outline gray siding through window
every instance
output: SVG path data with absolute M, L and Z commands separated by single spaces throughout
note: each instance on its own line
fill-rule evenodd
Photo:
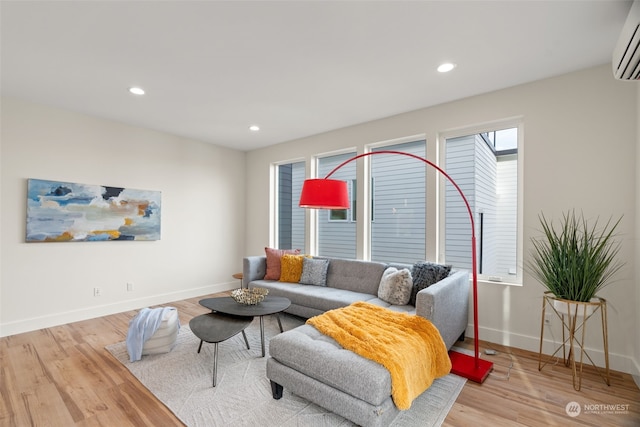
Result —
M 292 220 L 292 163 L 278 166 L 279 197 L 278 198 L 278 248 L 292 248 L 292 227 L 291 229 Z
M 478 263 L 478 273 L 485 275 L 504 277 L 516 275 L 517 241 L 517 148 L 495 152 L 479 134 L 447 139 L 444 170 L 454 179 L 468 199 L 475 220 Z M 371 259 L 375 261 L 410 263 L 426 259 L 426 164 L 409 157 L 391 154 L 371 156 L 371 179 L 372 199 L 366 209 L 371 209 Z M 305 210 L 297 206 L 305 174 L 305 162 L 298 162 L 278 166 L 278 248 L 305 248 Z M 460 269 L 472 270 L 470 224 L 467 209 L 457 190 L 445 180 L 445 252 L 444 262 Z M 332 220 L 330 210 L 318 210 L 318 255 L 348 258 L 356 258 L 356 222 L 363 207 L 352 205 L 345 215 L 334 215 Z M 347 181 L 351 199 L 353 204 L 356 188 L 356 162 L 351 162 L 339 169 L 331 178 Z M 354 152 L 319 159 L 319 176 L 323 177 L 341 163 L 353 157 Z M 425 157 L 425 141 L 416 141 L 376 149 L 401 151 Z
M 411 264 L 425 259 L 426 253 L 425 235 L 426 219 L 425 215 L 426 207 L 425 183 L 427 165 L 419 160 L 406 156 L 389 154 L 371 156 L 373 191 L 373 220 L 371 226 L 371 259 L 375 261 L 407 263 Z M 427 143 L 422 140 L 378 148 L 373 151 L 386 150 L 402 151 L 424 157 Z
M 318 213 L 318 254 L 322 256 L 329 256 L 341 258 L 356 258 L 356 222 L 351 220 L 351 214 L 349 213 L 346 220 L 329 220 L 330 210 L 320 210 Z M 319 169 L 318 173 L 319 177 L 324 177 L 333 169 L 341 163 L 355 156 L 355 153 L 347 153 L 341 155 L 326 157 L 319 159 Z M 344 180 L 348 182 L 355 179 L 356 175 L 356 161 L 347 164 L 331 176 L 332 179 Z M 350 192 L 353 191 L 352 186 L 348 186 Z M 353 200 L 351 193 L 350 200 Z
M 292 195 L 293 193 L 292 208 L 292 235 L 291 248 L 297 248 L 304 252 L 305 248 L 305 209 L 298 206 L 303 183 L 305 178 L 305 162 L 298 162 L 293 164 L 293 168 L 292 172 L 293 180 Z
M 479 134 L 446 140 L 446 171 L 457 183 L 469 201 L 474 217 L 476 232 L 478 270 L 480 274 L 505 277 L 516 273 L 517 240 L 517 155 L 497 156 Z M 461 269 L 471 270 L 470 223 L 466 207 L 454 186 L 447 182 L 445 198 L 445 262 Z
M 445 187 L 445 257 L 446 263 L 461 269 L 471 271 L 472 266 L 470 245 L 471 227 L 466 207 L 458 192 L 448 181 Z M 446 140 L 446 153 L 445 170 L 458 185 L 465 195 L 473 210 L 476 196 L 475 187 L 475 143 L 474 136 Z
M 296 248 L 304 250 L 305 246 L 305 229 L 304 225 L 305 217 L 305 210 L 298 207 L 300 193 L 305 176 L 305 162 L 298 162 L 296 163 L 278 165 L 278 247 L 282 249 Z

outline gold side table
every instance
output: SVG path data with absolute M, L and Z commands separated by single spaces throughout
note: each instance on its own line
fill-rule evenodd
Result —
M 610 385 L 607 324 L 606 299 L 596 297 L 590 302 L 581 302 L 559 299 L 549 292 L 545 292 L 543 299 L 539 356 L 539 371 L 562 349 L 564 365 L 572 367 L 573 385 L 575 390 L 579 391 L 581 387 L 583 361 L 585 356 L 600 375 L 608 386 Z M 605 359 L 605 374 L 595 364 L 585 349 L 586 323 L 599 310 L 601 314 L 604 353 Z M 562 344 L 542 363 L 542 352 L 546 309 L 548 305 L 562 322 Z M 579 360 L 576 362 L 576 353 L 579 349 Z M 566 348 L 567 344 L 569 348 L 567 353 Z

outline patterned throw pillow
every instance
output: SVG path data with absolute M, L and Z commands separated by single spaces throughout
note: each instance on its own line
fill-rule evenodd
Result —
M 281 274 L 279 279 L 281 282 L 285 282 L 298 283 L 300 279 L 302 272 L 304 255 L 300 255 L 284 254 L 281 259 Z
M 409 301 L 412 292 L 413 284 L 411 273 L 408 269 L 403 269 L 399 270 L 394 267 L 389 267 L 383 272 L 378 291 L 378 298 L 393 305 L 406 305 Z
M 265 280 L 279 280 L 281 275 L 281 257 L 285 254 L 299 254 L 301 249 L 277 249 L 265 247 L 266 261 L 266 273 L 264 277 Z
M 409 304 L 415 306 L 416 302 L 416 296 L 418 292 L 430 286 L 447 277 L 451 270 L 451 265 L 444 265 L 425 261 L 423 262 L 414 263 L 412 272 L 413 282 L 413 288 Z
M 329 263 L 329 259 L 325 259 L 303 258 L 303 268 L 299 283 L 303 284 L 321 286 L 326 286 L 326 280 Z

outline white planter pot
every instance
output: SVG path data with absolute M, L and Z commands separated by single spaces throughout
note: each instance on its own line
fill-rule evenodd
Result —
M 553 299 L 553 305 L 554 309 L 560 314 L 564 315 L 568 315 L 582 317 L 586 315 L 586 317 L 590 316 L 595 310 L 597 306 L 589 303 L 558 299 Z M 590 301 L 597 303 L 598 299 L 594 298 Z

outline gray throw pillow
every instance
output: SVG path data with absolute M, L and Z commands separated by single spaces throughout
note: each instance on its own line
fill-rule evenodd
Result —
M 413 282 L 413 288 L 409 304 L 415 306 L 416 302 L 416 296 L 418 292 L 430 286 L 447 277 L 451 270 L 451 265 L 445 265 L 424 261 L 426 262 L 421 262 L 415 263 L 412 270 Z
M 408 269 L 403 269 L 399 270 L 394 267 L 389 267 L 383 272 L 378 291 L 378 298 L 393 305 L 406 305 L 410 300 L 413 284 L 411 273 Z
M 329 262 L 329 260 L 325 259 L 305 258 L 303 260 L 303 268 L 299 283 L 303 284 L 321 286 L 326 286 L 326 279 Z

